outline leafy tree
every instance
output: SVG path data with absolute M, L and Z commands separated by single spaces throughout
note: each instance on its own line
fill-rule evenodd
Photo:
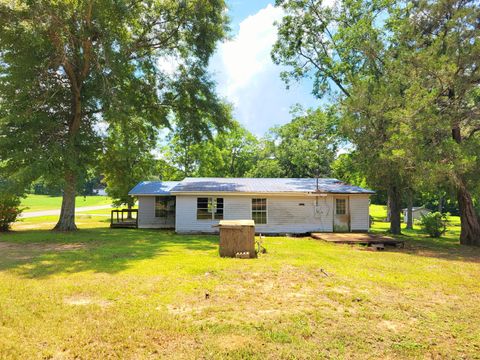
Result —
M 365 176 L 362 171 L 362 168 L 357 165 L 361 162 L 354 158 L 358 155 L 354 151 L 350 153 L 345 153 L 338 155 L 336 159 L 332 162 L 331 166 L 332 170 L 332 176 L 345 182 L 349 184 L 358 186 L 363 187 L 368 187 Z
M 26 184 L 41 176 L 62 182 L 63 198 L 60 219 L 55 228 L 59 230 L 74 230 L 75 197 L 78 181 L 96 162 L 96 154 L 100 153 L 103 143 L 100 125 L 115 122 L 119 114 L 126 117 L 137 116 L 152 128 L 166 127 L 173 116 L 180 120 L 183 128 L 198 137 L 212 123 L 221 128 L 228 122 L 219 109 L 218 100 L 212 91 L 214 87 L 206 72 L 208 61 L 218 41 L 225 36 L 226 27 L 225 4 L 223 0 L 201 0 L 179 1 L 174 0 L 120 1 L 107 0 L 99 2 L 91 0 L 25 1 L 0 1 L 0 161 L 7 160 L 7 172 Z M 174 63 L 178 67 L 173 75 L 163 64 Z
M 431 179 L 431 184 L 442 190 L 446 184 L 455 190 L 460 213 L 461 223 L 460 243 L 467 245 L 480 245 L 480 219 L 475 207 L 474 195 L 478 190 L 480 174 L 480 51 L 478 19 L 480 18 L 480 9 L 477 1 L 442 0 L 440 1 L 420 1 L 411 6 L 397 8 L 401 20 L 396 23 L 396 31 L 400 53 L 396 66 L 399 77 L 403 77 L 408 85 L 405 90 L 406 108 L 399 121 L 403 123 L 402 131 L 405 138 L 411 138 L 418 151 L 416 159 L 421 165 L 423 176 Z
M 11 226 L 16 220 L 23 210 L 20 208 L 21 202 L 21 195 L 18 190 L 11 181 L 9 181 L 3 178 L 0 178 L 0 232 L 5 232 L 9 230 Z M 0 162 L 0 169 L 1 171 L 3 166 Z
M 107 185 L 106 189 L 108 194 L 114 201 L 115 206 L 127 205 L 129 209 L 134 205 L 134 198 L 127 194 L 139 181 L 147 179 L 154 172 L 154 159 L 151 150 L 155 145 L 156 139 L 152 130 L 142 119 L 133 117 L 134 118 L 120 119 L 116 122 L 111 124 L 107 132 L 108 135 L 105 142 L 105 152 L 101 159 L 101 168 L 105 177 L 104 180 Z
M 191 136 L 184 136 L 181 129 L 176 129 L 169 135 L 166 148 L 167 157 L 170 163 L 177 167 L 183 172 L 184 176 L 225 177 L 243 177 L 254 165 L 258 140 L 248 131 L 237 122 L 233 120 L 229 129 L 213 134 L 210 138 L 206 137 L 198 142 Z
M 402 105 L 397 96 L 391 96 L 391 92 L 397 94 L 400 90 L 397 83 L 390 85 L 388 77 L 384 72 L 385 64 L 392 55 L 392 47 L 388 39 L 390 28 L 383 18 L 388 17 L 389 1 L 377 0 L 372 1 L 352 0 L 337 3 L 330 7 L 322 5 L 322 1 L 308 0 L 277 0 L 276 4 L 285 10 L 286 15 L 278 26 L 278 39 L 272 50 L 272 58 L 277 64 L 288 65 L 288 70 L 283 72 L 282 76 L 286 82 L 312 76 L 314 80 L 313 92 L 319 99 L 330 93 L 343 106 L 343 129 L 349 140 L 354 144 L 368 181 L 377 188 L 387 191 L 391 216 L 390 232 L 400 233 L 400 221 L 402 193 L 406 183 L 406 174 L 401 171 L 402 165 L 393 154 L 396 145 L 388 140 L 399 129 L 391 116 L 385 114 L 393 111 Z
M 286 177 L 327 177 L 331 175 L 331 164 L 335 158 L 339 143 L 337 128 L 337 120 L 331 113 L 318 109 L 317 111 L 309 110 L 304 114 L 300 115 L 296 115 L 292 121 L 282 126 L 276 127 L 271 130 L 275 147 L 275 156 Z

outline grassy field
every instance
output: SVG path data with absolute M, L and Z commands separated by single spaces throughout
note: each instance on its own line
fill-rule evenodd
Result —
M 182 358 L 235 359 L 324 358 L 349 359 L 382 358 L 480 359 L 480 315 L 477 304 L 480 300 L 480 250 L 458 246 L 458 223 L 453 223 L 445 237 L 438 240 L 427 239 L 417 228 L 402 235 L 407 242 L 405 248 L 374 252 L 355 246 L 335 245 L 307 238 L 272 237 L 265 240 L 267 253 L 254 260 L 223 259 L 218 257 L 218 237 L 193 235 L 183 236 L 166 231 L 109 229 L 106 218 L 92 215 L 81 215 L 76 218 L 81 231 L 74 234 L 61 234 L 32 228 L 50 228 L 56 217 L 28 219 L 15 226 L 16 231 L 0 236 L 0 358 L 106 359 L 111 358 Z M 376 221 L 373 230 L 382 232 L 389 224 Z
M 24 212 L 33 212 L 38 211 L 60 209 L 62 201 L 62 197 L 55 197 L 44 195 L 36 195 L 30 194 L 22 200 L 21 206 L 25 208 Z M 111 199 L 106 196 L 78 196 L 76 199 L 76 207 L 94 206 L 107 205 L 111 204 Z

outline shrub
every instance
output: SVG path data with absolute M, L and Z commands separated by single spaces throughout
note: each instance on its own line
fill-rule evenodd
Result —
M 0 232 L 4 232 L 10 230 L 11 224 L 15 222 L 18 216 L 22 210 L 19 208 L 20 204 L 20 199 L 18 196 L 9 194 L 0 194 Z
M 437 238 L 444 234 L 447 228 L 447 214 L 443 214 L 439 212 L 434 212 L 423 215 L 420 221 L 421 226 L 422 226 L 424 231 L 432 237 Z

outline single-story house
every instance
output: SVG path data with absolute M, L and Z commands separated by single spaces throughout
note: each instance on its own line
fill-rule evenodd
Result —
M 430 210 L 424 207 L 412 207 L 412 217 L 415 222 L 415 220 L 419 220 L 423 217 L 422 216 L 427 214 L 431 212 Z M 408 221 L 408 208 L 404 208 L 406 209 L 403 209 L 404 221 L 406 224 Z
M 319 179 L 309 178 L 186 178 L 181 181 L 147 181 L 139 183 L 128 194 L 138 198 L 138 228 L 170 228 L 179 233 L 215 233 L 219 229 L 212 226 L 218 224 L 219 220 L 254 220 L 257 233 L 276 234 L 285 233 L 332 232 L 365 232 L 369 230 L 369 197 L 374 191 L 346 184 L 336 179 L 326 178 Z

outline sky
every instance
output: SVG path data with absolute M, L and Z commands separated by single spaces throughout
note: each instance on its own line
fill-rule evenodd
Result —
M 267 130 L 275 125 L 285 124 L 291 120 L 290 110 L 293 105 L 300 104 L 304 107 L 318 107 L 321 103 L 311 95 L 312 84 L 307 80 L 291 85 L 288 91 L 280 77 L 281 68 L 273 63 L 270 56 L 271 49 L 276 39 L 276 29 L 273 22 L 281 20 L 283 13 L 281 9 L 273 6 L 274 1 L 258 0 L 228 0 L 228 14 L 231 20 L 231 39 L 219 44 L 216 52 L 211 60 L 210 69 L 217 83 L 218 94 L 234 105 L 234 117 L 251 132 L 258 136 L 262 136 Z

